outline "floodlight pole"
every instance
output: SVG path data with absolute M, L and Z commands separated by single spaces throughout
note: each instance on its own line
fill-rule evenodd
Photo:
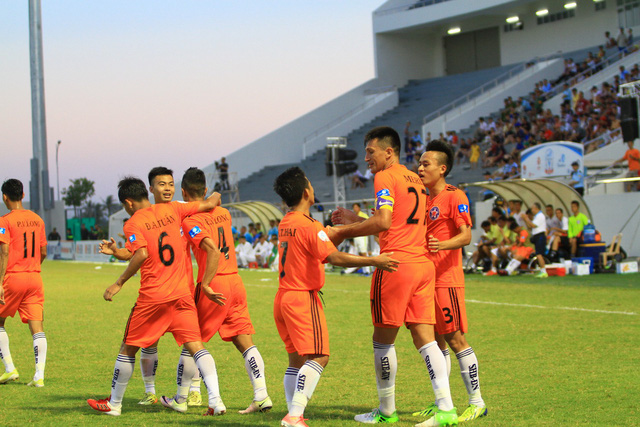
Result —
M 345 179 L 344 175 L 338 178 L 337 163 L 338 148 L 345 148 L 347 145 L 347 138 L 341 137 L 327 137 L 327 147 L 329 147 L 331 151 L 331 161 L 333 173 L 334 197 L 335 207 L 342 206 L 340 207 L 346 208 L 346 192 Z
M 31 160 L 30 207 L 44 219 L 46 223 L 50 224 L 50 211 L 53 207 L 53 192 L 49 185 L 48 158 L 46 136 L 43 60 L 42 33 L 41 0 L 29 0 L 29 31 L 30 53 L 31 92 L 32 106 L 32 134 L 33 156 Z
M 57 199 L 59 202 L 60 198 L 60 194 L 59 175 L 59 169 L 58 154 L 61 142 L 61 140 L 58 140 L 56 147 L 56 169 L 57 189 Z

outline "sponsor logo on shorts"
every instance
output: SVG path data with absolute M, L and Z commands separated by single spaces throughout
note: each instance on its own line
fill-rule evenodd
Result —
M 469 206 L 465 204 L 460 204 L 462 205 L 458 205 L 458 209 L 460 213 L 468 213 L 469 211 Z
M 129 242 L 133 242 L 136 241 L 136 237 L 135 234 L 131 235 L 129 238 Z
M 439 218 L 440 212 L 438 207 L 436 206 L 435 206 L 431 208 L 429 212 L 429 216 L 431 220 L 435 220 Z
M 189 232 L 190 237 L 193 238 L 200 233 L 201 233 L 201 229 L 197 226 L 194 226 Z

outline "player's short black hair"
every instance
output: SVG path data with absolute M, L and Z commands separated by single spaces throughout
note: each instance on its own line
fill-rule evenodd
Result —
M 6 195 L 9 200 L 14 202 L 21 201 L 24 193 L 23 189 L 23 185 L 21 181 L 17 179 L 7 179 L 2 185 L 1 190 L 4 195 Z
M 439 165 L 446 165 L 446 169 L 444 175 L 445 178 L 453 168 L 454 152 L 451 146 L 446 142 L 438 140 L 431 140 L 428 144 L 424 152 L 433 151 L 440 153 L 438 156 Z
M 189 167 L 185 172 L 182 178 L 181 184 L 181 188 L 188 194 L 192 197 L 204 197 L 206 192 L 206 177 L 204 172 L 196 167 Z
M 576 200 L 573 200 L 571 203 L 572 205 L 575 204 L 579 207 L 580 207 L 580 203 Z
M 135 200 L 133 201 L 139 202 L 144 200 L 148 200 L 149 197 L 147 187 L 141 179 L 135 177 L 129 176 L 122 179 L 118 184 L 118 197 L 121 203 L 124 203 L 126 199 Z
M 520 226 L 519 225 L 515 220 L 509 225 L 509 229 L 512 231 L 513 231 Z
M 535 202 L 534 201 L 533 206 L 535 206 L 539 209 L 537 210 L 541 210 L 541 204 L 539 202 Z
M 547 203 L 546 208 L 552 208 L 553 210 L 553 205 L 549 204 L 548 205 Z
M 561 211 L 559 212 L 564 213 L 563 209 L 559 207 L 560 208 L 556 208 L 555 211 Z
M 491 223 L 487 220 L 486 220 L 482 222 L 481 225 L 482 228 L 486 227 L 490 227 L 491 225 Z
M 172 170 L 162 166 L 160 166 L 152 168 L 148 175 L 148 181 L 150 186 L 153 186 L 153 182 L 154 178 L 160 175 L 169 175 L 173 177 L 173 172 Z
M 278 176 L 274 182 L 273 188 L 276 193 L 280 196 L 287 206 L 294 207 L 301 202 L 305 189 L 308 188 L 308 180 L 303 170 L 296 166 L 288 169 Z
M 399 134 L 393 128 L 385 126 L 380 126 L 372 129 L 365 135 L 364 142 L 365 147 L 371 140 L 377 139 L 379 144 L 383 148 L 389 146 L 393 148 L 395 154 L 399 156 L 401 148 L 401 142 Z

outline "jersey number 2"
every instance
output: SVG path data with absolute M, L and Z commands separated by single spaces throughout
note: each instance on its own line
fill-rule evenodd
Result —
M 407 192 L 414 194 L 414 195 L 416 199 L 415 205 L 411 213 L 407 219 L 407 224 L 417 224 L 419 221 L 415 216 L 417 212 L 419 205 L 420 198 L 418 194 L 417 189 L 414 187 L 409 187 Z M 426 197 L 426 189 L 422 189 L 421 191 Z M 426 222 L 426 214 L 425 216 L 425 224 Z

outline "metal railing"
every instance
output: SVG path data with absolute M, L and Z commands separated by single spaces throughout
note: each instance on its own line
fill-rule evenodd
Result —
M 583 142 L 584 149 L 584 153 L 588 154 L 598 149 L 611 144 L 615 140 L 621 137 L 622 133 L 621 129 L 619 128 L 617 129 L 611 130 L 591 140 Z
M 412 0 L 414 1 L 407 1 L 406 4 L 374 12 L 374 16 L 382 16 L 403 11 L 405 11 L 433 5 L 446 2 L 452 0 L 422 0 L 418 1 Z
M 561 57 L 562 51 L 557 52 L 543 57 L 537 57 L 532 60 L 515 67 L 468 93 L 447 104 L 435 111 L 424 116 L 423 120 L 423 124 L 425 124 L 460 106 L 465 104 L 489 91 L 527 69 L 541 62 Z
M 387 93 L 392 92 L 397 90 L 396 86 L 384 86 L 384 87 L 369 89 L 364 92 L 364 96 L 373 96 L 359 105 L 331 121 L 318 128 L 304 138 L 302 147 L 303 151 L 302 157 L 304 160 L 307 156 L 306 148 L 308 143 L 316 138 L 323 133 L 364 111 L 368 108 L 378 103 L 385 97 Z

